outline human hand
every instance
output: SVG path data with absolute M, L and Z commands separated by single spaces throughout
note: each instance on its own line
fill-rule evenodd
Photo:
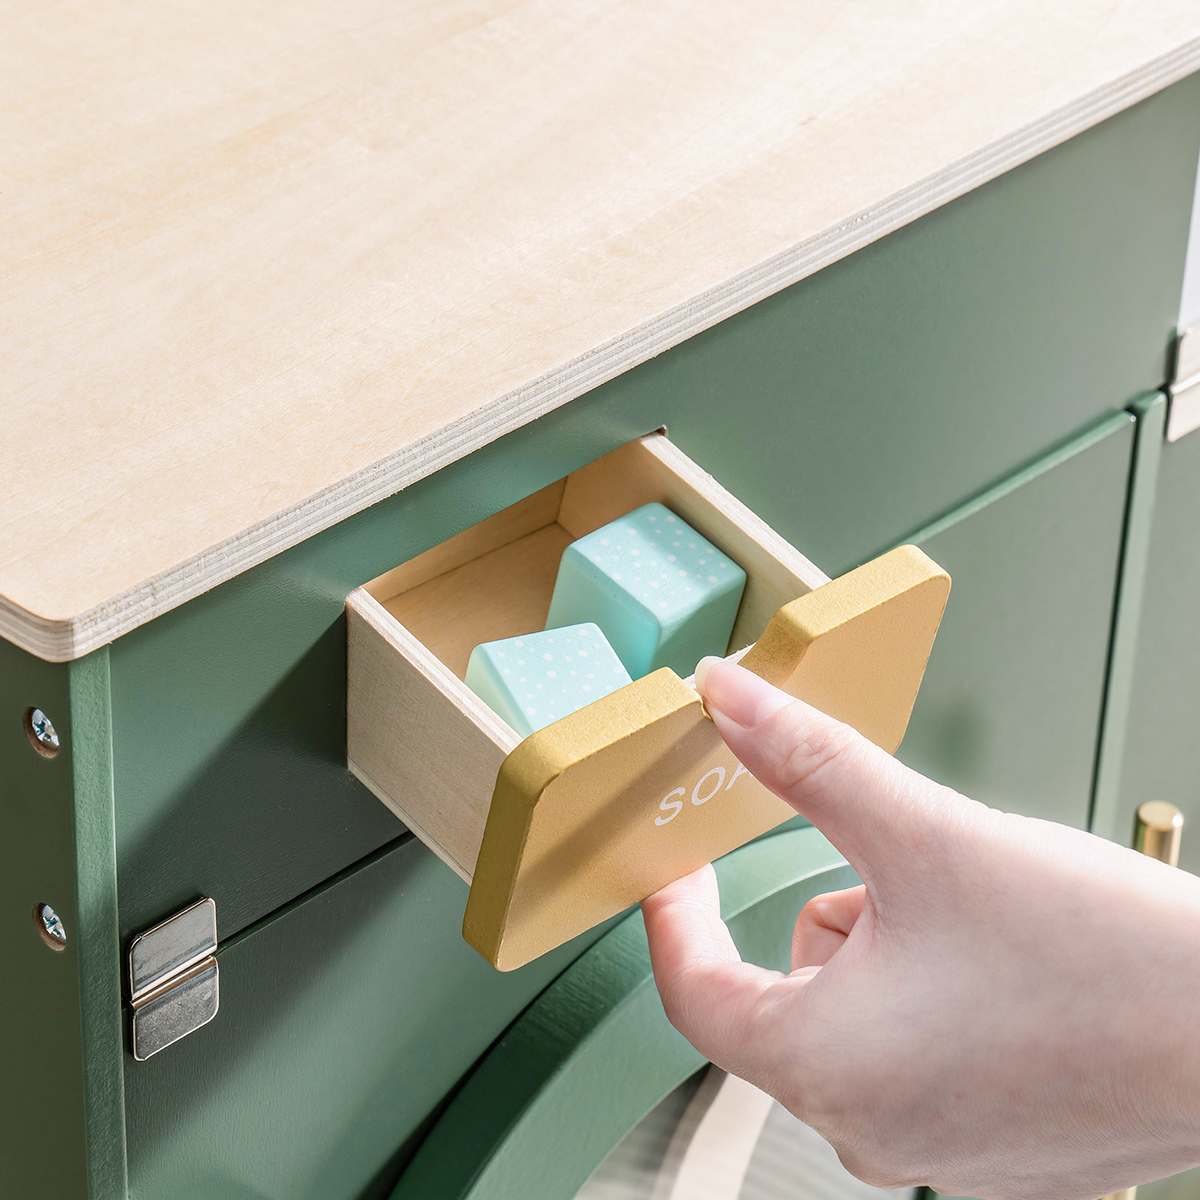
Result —
M 642 903 L 656 981 L 669 1019 L 705 1057 L 767 1091 L 828 1139 L 852 1174 L 883 1187 L 930 1185 L 940 1191 L 995 1200 L 1087 1200 L 1200 1163 L 1200 879 L 1078 830 L 989 809 L 915 773 L 850 729 L 730 662 L 706 660 L 696 677 L 710 713 L 730 749 L 757 778 L 817 825 L 853 866 L 864 885 L 812 899 L 796 920 L 790 975 L 743 963 L 719 915 L 715 875 L 709 866 L 662 889 Z

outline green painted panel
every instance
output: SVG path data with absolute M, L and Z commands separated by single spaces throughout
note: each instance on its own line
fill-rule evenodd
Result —
M 79 915 L 75 892 L 72 769 L 72 727 L 67 667 L 44 663 L 0 640 L 0 842 L 5 860 L 0 876 L 0 1168 L 0 1195 L 7 1200 L 76 1200 L 87 1195 L 87 1178 L 82 1035 L 80 1002 Z M 54 724 L 63 747 L 54 759 L 44 759 L 31 748 L 24 730 L 24 712 L 30 706 L 42 707 Z M 68 937 L 67 949 L 55 953 L 38 938 L 31 915 L 37 903 L 49 903 L 62 918 Z
M 657 1104 L 705 1061 L 667 1022 L 654 985 L 641 915 L 636 913 L 616 927 L 556 981 L 512 1027 L 466 1083 L 401 1179 L 392 1200 L 570 1200 L 606 1154 Z M 855 875 L 817 830 L 809 828 L 771 836 L 735 852 L 717 863 L 724 915 L 744 957 L 761 965 L 787 970 L 794 922 L 802 906 L 815 894 L 854 885 Z
M 126 1060 L 125 1081 L 132 1200 L 191 1200 L 195 1196 L 237 1200 L 360 1200 L 388 1194 L 425 1124 L 476 1059 L 543 987 L 605 930 L 598 929 L 520 971 L 499 974 L 462 941 L 461 928 L 467 888 L 449 869 L 407 835 L 399 844 L 232 940 L 220 949 L 220 1011 L 212 1022 L 144 1063 Z
M 1200 874 L 1200 738 L 1197 734 L 1200 717 L 1200 434 L 1192 434 L 1162 449 L 1138 640 L 1130 710 L 1113 835 L 1122 842 L 1130 837 L 1137 805 L 1148 799 L 1164 799 L 1180 807 L 1188 822 L 1182 839 L 1181 866 Z
M 113 786 L 109 652 L 106 647 L 68 665 L 71 711 L 72 761 L 75 802 L 75 838 L 76 907 L 79 925 L 78 948 L 88 1186 L 89 1200 L 126 1200 L 127 1180 L 123 1085 L 124 1024 L 120 944 L 117 914 L 115 828 L 115 804 Z
M 1137 1200 L 1200 1200 L 1200 1169 L 1194 1169 L 1161 1180 L 1138 1185 L 1137 1190 Z M 930 1192 L 931 1200 L 962 1200 L 970 1200 L 970 1198 L 944 1196 Z
M 1200 124 L 1200 79 L 1187 80 L 445 470 L 116 642 L 111 651 L 121 930 L 126 938 L 203 893 L 217 898 L 220 937 L 226 938 L 396 836 L 397 822 L 344 770 L 343 598 L 355 586 L 629 439 L 665 423 L 683 448 L 831 574 L 865 559 L 1159 381 L 1178 296 Z
M 293 551 L 127 636 L 112 647 L 121 931 L 125 939 L 204 894 L 216 899 L 219 937 L 225 938 L 398 835 L 402 828 L 386 809 L 349 776 L 345 766 L 345 649 L 341 611 L 348 588 L 343 577 L 327 578 L 322 559 L 333 538 Z
M 1194 1169 L 1155 1182 L 1139 1185 L 1137 1193 L 1138 1200 L 1200 1200 L 1200 1169 Z
M 918 770 L 991 806 L 1087 827 L 1132 448 L 1134 418 L 1120 413 L 914 539 L 952 575 L 952 592 L 900 756 Z
M 44 663 L 0 640 L 0 844 L 5 856 L 0 878 L 0 1090 L 0 1197 L 124 1200 L 126 1191 L 120 962 L 117 931 L 115 857 L 107 649 L 65 666 Z M 59 754 L 48 760 L 34 752 L 24 731 L 24 711 L 33 705 L 44 709 L 61 739 Z M 36 935 L 32 909 L 38 903 L 50 903 L 67 929 L 67 949 L 51 951 Z
M 1124 533 L 1120 575 L 1112 637 L 1090 825 L 1091 831 L 1105 837 L 1126 837 L 1126 829 L 1116 830 L 1121 788 L 1121 774 L 1137 660 L 1137 643 L 1144 597 L 1159 469 L 1164 442 L 1167 396 L 1160 392 L 1148 395 L 1133 407 L 1137 421 Z

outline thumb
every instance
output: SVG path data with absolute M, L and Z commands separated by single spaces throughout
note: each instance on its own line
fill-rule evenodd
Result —
M 755 674 L 727 660 L 706 657 L 697 667 L 695 681 L 711 716 L 727 745 L 754 777 L 813 823 L 839 850 L 867 883 L 892 861 L 910 868 L 913 851 L 934 846 L 956 806 L 971 803 L 904 766 L 855 730 L 778 689 Z

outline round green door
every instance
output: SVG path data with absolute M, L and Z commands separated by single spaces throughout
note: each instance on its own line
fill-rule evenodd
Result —
M 721 1173 L 705 1160 L 721 1137 L 727 1142 L 724 1191 L 712 1192 L 713 1200 L 774 1200 L 875 1195 L 843 1171 L 827 1145 L 770 1100 L 713 1068 L 668 1024 L 655 989 L 641 916 L 637 912 L 612 929 L 546 989 L 493 1047 L 445 1110 L 397 1186 L 391 1200 L 575 1200 L 671 1200 L 687 1196 L 688 1178 L 703 1176 L 712 1184 Z M 816 829 L 805 828 L 767 836 L 717 863 L 724 916 L 745 959 L 787 970 L 793 919 L 811 896 L 856 883 L 852 870 Z M 796 1192 L 797 1171 L 810 1183 Z

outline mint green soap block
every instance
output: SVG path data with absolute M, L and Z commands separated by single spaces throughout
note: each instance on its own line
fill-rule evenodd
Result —
M 580 623 L 566 627 L 480 644 L 471 653 L 464 682 L 523 738 L 631 682 L 630 676 L 595 623 Z
M 707 655 L 725 656 L 746 581 L 745 571 L 682 520 L 659 503 L 648 504 L 568 545 L 562 556 L 547 622 L 548 629 L 590 619 L 598 625 L 632 677 L 636 679 L 662 666 L 672 667 L 682 678 L 691 675 L 699 659 Z

